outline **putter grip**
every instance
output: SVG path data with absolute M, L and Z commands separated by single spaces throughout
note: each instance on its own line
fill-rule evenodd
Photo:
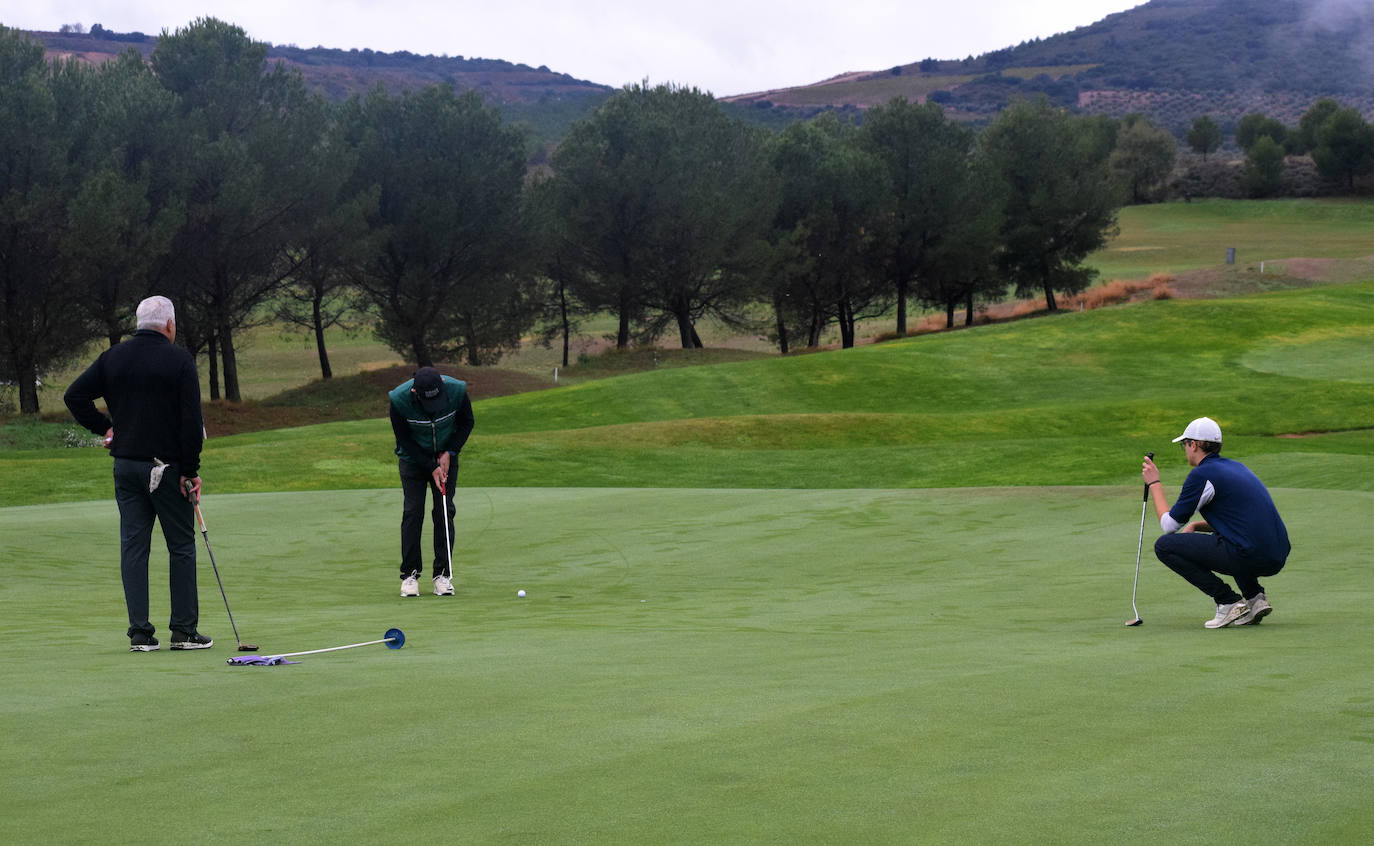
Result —
M 1148 501 L 1149 497 L 1149 484 L 1147 483 L 1144 487 L 1143 497 L 1143 501 Z M 1152 461 L 1154 457 L 1154 452 L 1147 452 L 1145 456 Z
M 185 481 L 184 488 L 188 497 L 193 505 L 198 505 L 198 496 L 194 492 L 194 483 L 189 479 Z

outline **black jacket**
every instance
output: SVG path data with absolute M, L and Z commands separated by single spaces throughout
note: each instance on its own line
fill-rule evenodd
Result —
M 88 430 L 100 436 L 113 426 L 114 438 L 110 451 L 114 457 L 147 460 L 155 457 L 177 466 L 177 473 L 190 478 L 198 475 L 204 430 L 200 404 L 199 381 L 193 357 L 157 330 L 141 330 L 123 342 L 104 351 L 70 386 L 63 399 L 76 420 Z M 94 399 L 104 397 L 109 416 L 95 408 Z

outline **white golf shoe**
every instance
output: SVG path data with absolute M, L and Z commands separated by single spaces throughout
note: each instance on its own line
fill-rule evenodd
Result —
M 1211 629 L 1225 627 L 1231 625 L 1248 611 L 1248 607 L 1244 599 L 1233 603 L 1216 606 L 1216 616 L 1211 620 L 1205 622 L 1204 627 Z
M 450 596 L 454 595 L 454 590 L 452 582 L 449 577 L 442 575 L 438 575 L 433 578 L 433 591 L 436 596 Z
M 1251 599 L 1245 600 L 1249 609 L 1230 624 L 1234 626 L 1259 624 L 1265 616 L 1272 612 L 1272 607 L 1267 601 L 1265 594 L 1261 592 Z
M 402 580 L 401 587 L 401 597 L 418 597 L 419 593 L 418 586 L 418 580 L 415 575 L 411 575 Z

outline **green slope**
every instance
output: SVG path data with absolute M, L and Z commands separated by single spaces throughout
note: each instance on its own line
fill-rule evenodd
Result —
M 1299 258 L 1356 259 L 1374 256 L 1374 203 L 1367 200 L 1339 200 L 1284 199 L 1254 202 L 1217 200 L 1132 206 L 1120 210 L 1120 234 L 1087 260 L 1089 265 L 1098 269 L 1102 279 L 1143 279 L 1156 272 L 1179 273 L 1197 269 L 1222 267 L 1228 248 L 1236 248 L 1236 268 L 1258 271 L 1261 262 L 1266 263 L 1266 273 L 1283 273 L 1288 260 Z
M 649 372 L 477 403 L 477 430 L 464 457 L 464 484 L 727 487 L 929 487 L 975 485 L 1113 484 L 1134 475 L 1136 455 L 1161 448 L 1191 418 L 1205 413 L 1222 422 L 1229 453 L 1252 460 L 1267 454 L 1313 454 L 1320 462 L 1287 462 L 1278 484 L 1296 483 L 1369 490 L 1374 473 L 1374 387 L 1369 350 L 1374 346 L 1374 283 L 1368 282 L 1221 300 L 1160 301 L 1006 324 L 821 354 Z M 209 442 L 203 472 L 216 491 L 251 491 L 393 486 L 395 471 L 389 429 L 384 419 L 241 435 Z M 108 487 L 108 463 L 97 450 L 11 451 L 0 456 L 5 482 L 0 504 L 102 498 Z M 1302 439 L 1278 436 L 1314 432 L 1327 434 Z

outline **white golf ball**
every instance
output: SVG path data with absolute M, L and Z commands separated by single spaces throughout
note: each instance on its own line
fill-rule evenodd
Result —
M 523 599 L 526 595 L 526 591 L 522 589 L 521 589 L 517 591 L 517 596 Z

